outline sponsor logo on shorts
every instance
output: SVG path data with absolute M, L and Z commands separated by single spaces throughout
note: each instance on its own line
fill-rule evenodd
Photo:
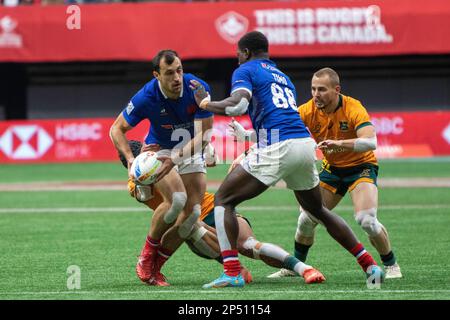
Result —
M 363 169 L 363 170 L 360 175 L 360 177 L 370 177 L 370 169 Z

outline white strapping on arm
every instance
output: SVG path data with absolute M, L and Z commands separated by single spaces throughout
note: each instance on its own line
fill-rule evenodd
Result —
M 377 139 L 375 135 L 374 137 L 368 138 L 358 138 L 355 140 L 354 147 L 354 151 L 357 152 L 364 152 L 372 150 L 375 150 L 377 147 Z
M 249 101 L 246 98 L 242 97 L 238 104 L 236 106 L 232 107 L 226 107 L 225 110 L 225 114 L 229 116 L 236 116 L 244 114 L 247 110 L 249 105 Z

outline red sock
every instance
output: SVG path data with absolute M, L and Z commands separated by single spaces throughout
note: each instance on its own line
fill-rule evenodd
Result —
M 141 255 L 147 255 L 151 253 L 152 251 L 156 251 L 157 249 L 160 245 L 160 240 L 157 240 L 152 238 L 148 235 L 146 239 L 144 247 L 142 250 Z
M 377 265 L 376 261 L 373 258 L 365 249 L 361 243 L 359 243 L 350 251 L 357 259 L 357 261 L 364 271 L 367 271 L 368 267 L 372 265 Z
M 223 262 L 224 270 L 225 274 L 229 276 L 234 276 L 232 277 L 239 275 L 241 268 L 240 263 L 238 257 L 238 251 L 236 250 L 226 250 L 221 252 L 221 254 L 223 258 Z
M 160 271 L 162 267 L 165 263 L 171 256 L 173 253 L 173 251 L 166 248 L 160 247 L 158 249 L 158 254 L 156 260 L 156 267 L 158 272 Z

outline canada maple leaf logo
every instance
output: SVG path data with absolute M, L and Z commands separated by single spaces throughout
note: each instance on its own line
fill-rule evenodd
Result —
M 215 25 L 218 32 L 222 38 L 231 43 L 234 44 L 247 32 L 249 23 L 247 18 L 240 14 L 233 11 L 229 11 L 216 19 Z

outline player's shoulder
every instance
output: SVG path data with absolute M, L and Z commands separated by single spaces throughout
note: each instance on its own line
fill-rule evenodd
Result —
M 183 76 L 185 81 L 196 80 L 203 80 L 193 74 L 191 73 L 184 73 L 184 75 Z
M 365 109 L 361 102 L 357 99 L 350 96 L 342 95 L 341 95 L 343 100 L 343 104 L 345 108 L 354 109 Z
M 129 104 L 128 107 L 130 111 L 134 109 L 135 108 L 145 108 L 152 104 L 157 103 L 158 95 L 155 88 L 155 82 L 153 82 L 157 79 L 153 79 L 145 84 L 141 89 L 139 89 L 131 99 Z M 156 85 L 157 87 L 157 82 Z
M 249 61 L 245 63 L 240 65 L 239 67 L 234 70 L 232 77 L 232 86 L 233 88 L 240 87 L 247 87 L 247 82 L 253 82 L 253 76 L 256 72 L 255 73 L 255 69 L 252 65 L 253 61 Z
M 155 97 L 157 97 L 157 90 L 159 90 L 158 85 L 157 79 L 153 77 L 153 79 L 149 81 L 136 93 L 136 97 L 140 98 L 141 99 L 151 99 Z
M 344 112 L 348 118 L 351 118 L 358 119 L 362 117 L 365 118 L 369 117 L 368 112 L 365 107 L 364 107 L 360 101 L 352 97 L 342 95 L 343 101 L 343 106 Z
M 244 72 L 253 70 L 257 69 L 261 67 L 260 62 L 260 60 L 251 60 L 239 65 L 239 67 L 234 71 L 237 72 Z
M 191 80 L 195 80 L 204 82 L 204 80 L 197 76 L 191 73 L 184 73 L 183 78 L 184 76 L 184 80 L 189 82 Z
M 282 73 L 277 67 L 275 63 L 272 60 L 268 59 L 257 59 L 246 62 L 239 67 L 241 67 L 250 70 L 263 70 Z

